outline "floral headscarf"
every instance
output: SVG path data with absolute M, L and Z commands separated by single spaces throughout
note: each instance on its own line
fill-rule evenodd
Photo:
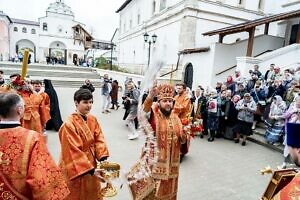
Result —
M 239 102 L 238 101 L 241 99 L 240 95 L 234 95 L 231 100 L 233 100 L 231 101 L 235 104 Z M 235 101 L 235 98 L 237 98 L 237 101 Z
M 270 110 L 270 115 L 280 115 L 284 113 L 287 107 L 286 108 L 286 104 L 283 100 L 281 96 L 277 95 L 276 96 L 275 94 L 274 99 L 276 99 L 276 103 L 272 102 Z

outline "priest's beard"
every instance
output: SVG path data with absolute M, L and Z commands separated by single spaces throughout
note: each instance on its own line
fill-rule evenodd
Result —
M 162 112 L 164 116 L 169 117 L 171 115 L 172 111 L 173 108 L 170 108 L 170 110 L 167 110 L 163 108 L 159 107 L 160 111 Z

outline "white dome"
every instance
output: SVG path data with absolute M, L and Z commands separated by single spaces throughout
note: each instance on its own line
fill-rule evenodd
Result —
M 66 5 L 63 1 L 64 0 L 56 0 L 56 2 L 55 3 L 51 3 L 47 9 L 47 10 L 45 11 L 59 14 L 63 14 L 70 15 L 74 16 L 74 15 L 70 7 Z

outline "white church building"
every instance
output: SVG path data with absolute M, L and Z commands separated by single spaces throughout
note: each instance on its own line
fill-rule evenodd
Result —
M 9 16 L 0 11 L 0 52 L 1 60 L 11 60 L 12 58 L 16 58 L 19 53 L 23 53 L 24 49 L 29 49 L 31 56 L 31 62 L 45 63 L 51 58 L 61 64 L 72 64 L 80 59 L 84 59 L 85 54 L 87 49 L 91 47 L 93 38 L 85 29 L 85 25 L 79 22 L 75 21 L 74 13 L 72 12 L 71 8 L 64 3 L 63 0 L 56 0 L 56 2 L 50 4 L 46 11 L 46 16 L 38 18 L 38 22 L 11 18 L 14 16 Z
M 224 80 L 238 68 L 246 75 L 253 64 L 259 64 L 263 72 L 271 63 L 284 67 L 291 67 L 300 66 L 300 24 L 300 0 L 294 0 L 192 0 L 126 0 L 116 12 L 119 13 L 120 19 L 119 26 L 118 57 L 119 65 L 137 73 L 143 74 L 148 67 L 157 60 L 163 61 L 164 65 L 160 75 L 168 78 L 172 77 L 185 82 L 190 88 L 198 85 L 207 86 L 214 85 L 216 80 Z

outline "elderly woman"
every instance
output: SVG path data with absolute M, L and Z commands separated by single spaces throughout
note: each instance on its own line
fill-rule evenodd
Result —
M 283 115 L 283 116 L 286 120 L 286 123 L 300 123 L 300 96 L 298 96 L 294 99 L 296 100 L 291 104 L 289 108 Z M 279 168 L 286 168 L 286 166 L 289 162 L 290 161 L 289 156 L 289 152 L 288 147 L 286 143 L 287 139 L 287 135 L 285 135 L 284 142 L 285 146 L 284 151 L 284 161 L 281 167 Z
M 233 130 L 232 130 L 237 120 L 238 111 L 237 111 L 235 107 L 241 98 L 239 95 L 236 95 L 232 97 L 231 100 L 230 100 L 226 102 L 225 115 L 225 131 L 224 138 L 228 139 L 232 139 L 231 140 L 235 138 L 235 134 L 234 134 Z
M 271 105 L 270 110 L 269 117 L 267 125 L 268 126 L 265 134 L 267 142 L 271 144 L 274 144 L 280 142 L 281 137 L 282 137 L 284 126 L 285 121 L 283 115 L 286 109 L 286 103 L 283 101 L 281 96 L 277 95 L 273 97 L 273 101 Z
M 254 114 L 254 119 L 252 127 L 252 131 L 253 130 L 256 128 L 256 124 L 261 121 L 261 119 L 263 115 L 266 104 L 265 98 L 266 100 L 266 94 L 264 89 L 260 80 L 257 80 L 255 83 L 254 87 L 255 88 L 251 89 L 250 93 L 257 106 L 257 110 L 256 111 Z
M 228 76 L 227 79 L 226 83 L 227 89 L 231 90 L 233 94 L 233 91 L 234 93 L 236 89 L 235 88 L 235 82 L 233 81 L 233 77 L 232 76 Z
M 207 123 L 209 131 L 209 136 L 208 141 L 210 142 L 214 141 L 215 135 L 219 127 L 219 115 L 221 103 L 216 90 L 214 89 L 212 89 L 210 93 L 210 97 L 207 103 L 208 117 Z
M 254 113 L 257 109 L 256 104 L 252 97 L 251 97 L 250 93 L 246 93 L 243 99 L 242 99 L 237 103 L 236 108 L 238 111 L 238 115 L 237 119 L 238 119 L 237 123 L 233 129 L 233 130 L 237 135 L 238 136 L 234 139 L 235 143 L 239 143 L 240 137 L 242 137 L 242 146 L 246 146 L 246 138 L 252 134 L 252 129 L 251 129 L 254 118 Z

